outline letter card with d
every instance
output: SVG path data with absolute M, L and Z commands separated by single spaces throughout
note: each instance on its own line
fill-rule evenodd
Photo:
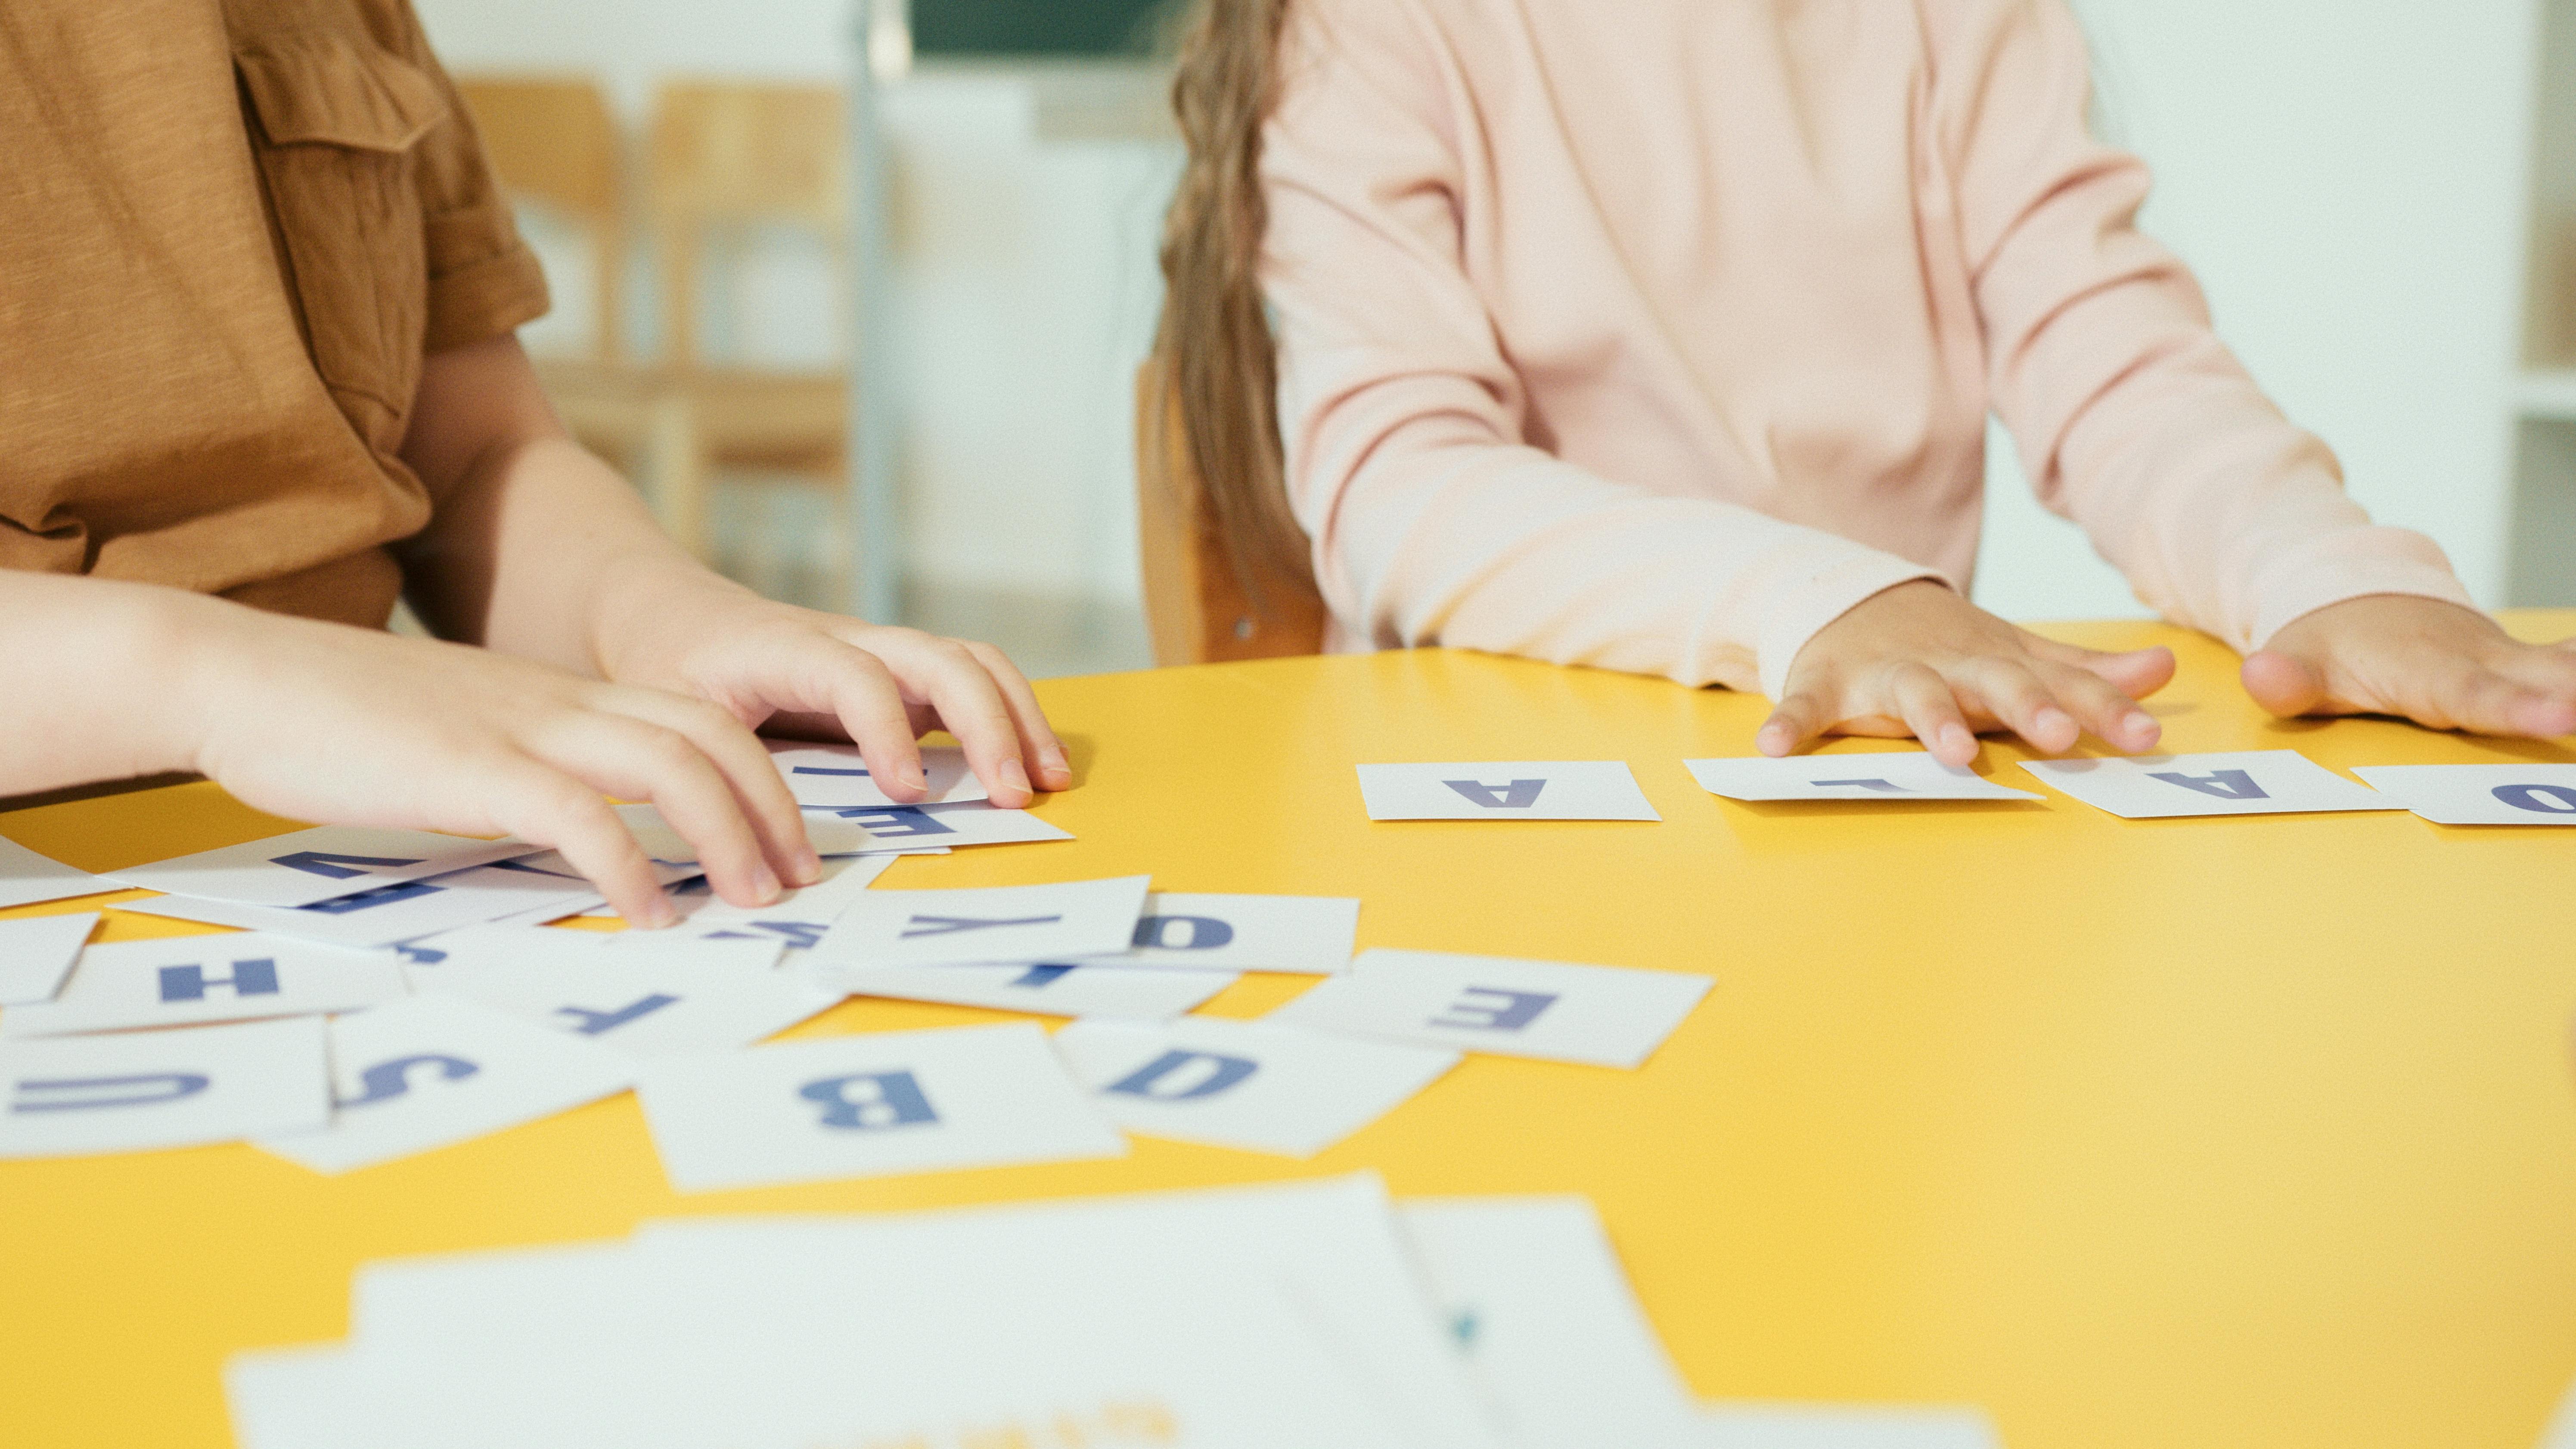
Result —
M 1141 1134 L 1303 1158 L 1313 1156 L 1365 1127 L 1427 1087 L 1461 1060 L 1457 1051 L 1355 1039 L 1256 1022 L 1192 1017 L 1151 1025 L 1093 1020 L 1076 1021 L 1055 1034 L 1054 1045 L 1077 1079 L 1092 1090 L 1099 1109 L 1121 1127 Z
M 2576 825 L 2576 764 L 2536 764 L 2357 766 L 2353 772 L 2421 818 L 2445 825 Z

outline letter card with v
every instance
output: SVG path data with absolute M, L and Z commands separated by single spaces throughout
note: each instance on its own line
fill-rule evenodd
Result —
M 856 973 L 872 966 L 968 964 L 1057 961 L 1118 954 L 1128 948 L 1143 912 L 1150 876 L 1129 877 L 1041 885 L 940 890 L 864 891 L 815 946 L 811 967 L 821 980 L 839 979 L 858 991 Z
M 1500 762 L 1365 764 L 1357 765 L 1363 801 L 1372 820 L 1594 820 L 1657 821 L 1661 818 L 1641 792 L 1627 764 L 1621 761 Z
M 2330 771 L 2292 750 L 2033 760 L 2021 767 L 2055 788 L 2108 813 L 2131 819 L 2223 815 L 2277 814 L 2404 809 L 2403 803 Z
M 968 1167 L 1123 1156 L 1126 1144 L 1066 1074 L 1040 1027 L 1018 1024 L 807 1039 L 742 1051 L 662 1058 L 646 1064 L 637 1090 L 667 1174 L 678 1191 L 699 1191 Z

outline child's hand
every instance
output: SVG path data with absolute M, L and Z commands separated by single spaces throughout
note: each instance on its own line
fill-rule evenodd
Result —
M 2519 643 L 2484 614 L 2436 599 L 2399 595 L 2376 595 L 2352 599 L 2304 614 L 2277 632 L 2265 648 L 2246 658 L 2240 676 L 2255 701 L 2276 715 L 2396 714 L 2433 728 L 2512 736 L 2554 737 L 2576 732 L 2576 639 L 2545 646 Z
M 821 737 L 845 736 L 859 747 L 875 780 L 895 800 L 919 799 L 926 789 L 916 737 L 935 727 L 955 735 L 994 804 L 1014 808 L 1030 803 L 1033 789 L 1063 790 L 1074 784 L 1067 757 L 1026 680 L 998 649 L 767 601 L 691 565 L 621 597 L 616 613 L 600 625 L 598 657 L 607 677 L 713 701 L 746 726 Z
M 511 835 L 559 849 L 630 923 L 666 925 L 673 915 L 643 852 L 602 796 L 651 801 L 696 848 L 715 891 L 735 904 L 760 906 L 821 873 L 796 805 L 760 741 L 721 708 L 666 692 L 583 679 L 551 667 L 474 648 L 268 615 L 212 601 L 187 609 L 194 626 L 174 641 L 177 664 L 161 682 L 172 717 L 189 732 L 174 753 L 256 808 L 309 821 Z
M 1920 579 L 1883 591 L 1850 610 L 1809 640 L 1793 661 L 1783 696 L 1755 739 L 1765 755 L 1785 756 L 1812 738 L 1832 733 L 1917 738 L 1943 762 L 1964 767 L 1976 757 L 1975 731 L 2010 729 L 2042 753 L 2060 754 L 2089 732 L 2123 753 L 2144 752 L 2160 739 L 2160 725 L 2133 702 L 2170 681 L 2175 657 L 2161 647 L 2110 655 L 2042 639 L 1981 610 L 1941 584 Z

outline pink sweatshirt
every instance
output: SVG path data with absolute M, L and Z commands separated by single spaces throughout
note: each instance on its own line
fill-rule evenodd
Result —
M 2011 427 L 2044 503 L 2078 522 L 2151 607 L 2244 650 L 2317 607 L 2374 592 L 2470 601 L 2430 539 L 2373 524 L 2345 494 L 2330 450 L 2285 420 L 2212 333 L 2201 293 L 2177 259 L 2132 226 L 2149 181 L 2142 163 L 2088 136 L 2085 42 L 2061 0 L 1292 0 L 1282 105 L 1265 138 L 1270 223 L 1263 275 L 1280 345 L 1282 422 L 1292 494 L 1343 649 L 1436 643 L 1779 693 L 1792 659 L 1813 634 L 1867 596 L 1913 577 L 1967 586 L 1976 558 L 1988 409 Z

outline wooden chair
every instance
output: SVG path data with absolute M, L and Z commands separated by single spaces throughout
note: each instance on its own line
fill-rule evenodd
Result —
M 1327 609 L 1310 573 L 1265 559 L 1239 572 L 1216 528 L 1204 483 L 1189 454 L 1179 404 L 1158 361 L 1147 361 L 1136 377 L 1136 442 L 1141 565 L 1148 626 L 1157 663 L 1164 666 L 1308 655 L 1320 652 Z
M 569 354 L 540 353 L 532 359 L 558 414 L 584 445 L 613 459 L 631 474 L 648 461 L 676 420 L 659 406 L 653 371 L 627 356 L 624 305 L 631 214 L 624 139 L 600 86 L 587 78 L 552 76 L 463 76 L 456 80 L 498 178 L 515 200 L 530 203 L 580 232 L 593 265 L 592 332 L 585 349 Z
M 716 468 L 747 468 L 795 474 L 825 490 L 833 514 L 835 588 L 847 596 L 852 544 L 847 500 L 849 376 L 846 366 L 800 369 L 719 363 L 700 355 L 701 270 L 707 257 L 754 228 L 785 223 L 822 236 L 833 250 L 841 316 L 849 316 L 849 185 L 842 92 L 833 86 L 687 81 L 664 84 L 657 96 L 648 153 L 646 208 L 657 254 L 665 342 L 660 377 L 670 420 L 661 463 L 671 529 L 694 551 L 705 552 L 705 481 Z

